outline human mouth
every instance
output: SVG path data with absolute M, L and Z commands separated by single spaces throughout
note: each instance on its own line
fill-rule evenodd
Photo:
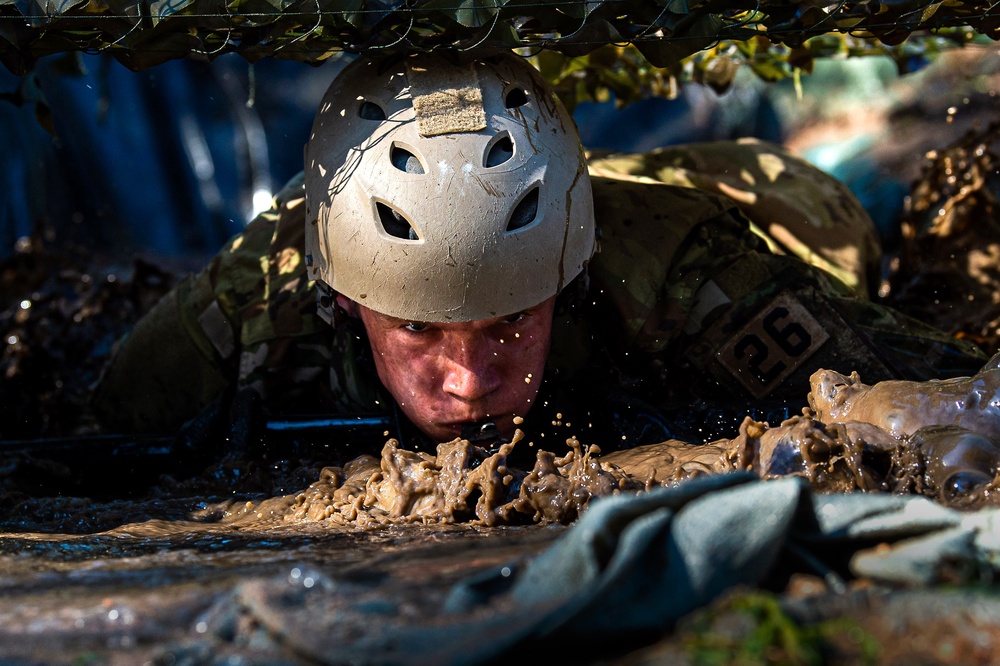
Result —
M 468 422 L 461 424 L 461 438 L 473 443 L 488 441 L 495 441 L 501 439 L 501 435 L 496 423 L 492 420 L 483 420 L 476 422 Z

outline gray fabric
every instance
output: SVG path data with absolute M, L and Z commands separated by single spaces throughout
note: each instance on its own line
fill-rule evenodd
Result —
M 217 635 L 231 633 L 235 609 L 251 615 L 285 644 L 317 661 L 328 663 L 466 664 L 483 662 L 549 640 L 588 646 L 592 641 L 669 629 L 678 618 L 708 603 L 733 586 L 759 584 L 772 570 L 849 569 L 854 575 L 899 585 L 919 586 L 983 579 L 1000 563 L 1000 519 L 995 509 L 964 513 L 948 509 L 923 498 L 869 494 L 815 495 L 801 478 L 765 481 L 743 474 L 702 477 L 676 487 L 595 501 L 578 522 L 537 557 L 469 577 L 426 608 L 408 610 L 383 591 L 330 580 L 318 572 L 309 590 L 285 580 L 247 582 L 205 620 Z
M 745 484 L 747 477 L 733 475 L 711 477 L 675 488 L 658 490 L 639 496 L 621 496 L 595 503 L 576 527 L 540 557 L 530 562 L 509 593 L 518 605 L 529 606 L 565 599 L 542 631 L 559 629 L 560 618 L 573 618 L 562 628 L 574 635 L 588 635 L 596 631 L 641 631 L 659 628 L 702 605 L 735 584 L 758 581 L 772 565 L 793 519 L 801 488 L 799 483 Z

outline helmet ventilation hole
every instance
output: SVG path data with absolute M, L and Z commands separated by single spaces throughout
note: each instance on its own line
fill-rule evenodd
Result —
M 379 220 L 385 232 L 394 237 L 404 240 L 420 240 L 415 230 L 405 217 L 387 205 L 380 202 L 376 202 L 376 207 L 378 214 Z
M 390 160 L 393 166 L 399 170 L 407 173 L 416 174 L 424 174 L 425 170 L 419 159 L 411 152 L 395 144 L 390 151 Z
M 358 112 L 359 117 L 363 119 L 383 122 L 387 117 L 383 108 L 377 104 L 370 101 L 364 101 L 360 106 Z
M 516 87 L 508 91 L 505 97 L 505 107 L 511 109 L 519 107 L 527 104 L 528 100 L 526 92 L 522 88 Z
M 506 228 L 506 232 L 513 232 L 524 228 L 530 225 L 536 218 L 538 209 L 539 193 L 539 188 L 535 185 L 522 199 L 516 206 L 512 213 Z
M 498 166 L 508 161 L 513 157 L 514 147 L 511 139 L 509 135 L 505 134 L 493 141 L 488 150 L 484 160 L 484 166 L 487 168 Z

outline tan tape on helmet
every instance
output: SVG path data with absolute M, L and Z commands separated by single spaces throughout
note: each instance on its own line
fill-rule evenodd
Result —
M 407 76 L 419 133 L 423 138 L 445 134 L 480 131 L 487 128 L 481 90 L 474 64 L 470 62 L 462 66 L 429 69 L 410 60 L 406 65 Z
M 594 249 L 593 202 L 583 152 L 571 118 L 531 66 L 513 55 L 505 54 L 458 66 L 443 57 L 422 54 L 397 62 L 356 60 L 335 80 L 324 99 L 306 150 L 307 248 L 310 276 L 328 284 L 336 291 L 381 313 L 416 321 L 466 321 L 506 315 L 531 307 L 556 294 L 583 269 Z M 425 90 L 431 72 L 443 82 L 433 84 L 442 90 L 467 91 L 441 106 L 432 105 L 425 127 L 423 102 L 434 94 Z M 475 130 L 475 95 L 467 94 L 473 66 L 483 113 L 483 127 Z

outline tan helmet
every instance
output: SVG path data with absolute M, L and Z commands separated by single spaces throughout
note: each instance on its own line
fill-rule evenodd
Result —
M 535 69 L 522 59 L 507 53 L 462 62 L 448 56 L 427 54 L 379 60 L 360 58 L 344 68 L 324 97 L 305 150 L 306 248 L 309 276 L 368 308 L 399 318 L 418 321 L 467 321 L 507 315 L 530 308 L 553 296 L 581 272 L 594 251 L 595 238 L 592 194 L 583 151 L 573 120 Z

